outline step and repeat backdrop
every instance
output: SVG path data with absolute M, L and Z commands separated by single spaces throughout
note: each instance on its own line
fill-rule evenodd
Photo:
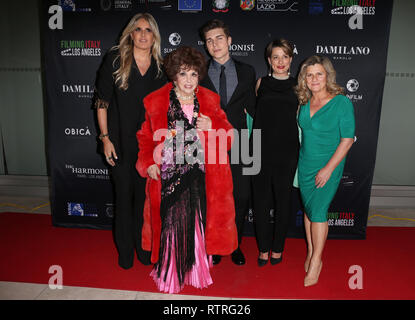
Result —
M 229 25 L 232 37 L 231 56 L 254 66 L 258 77 L 267 75 L 267 66 L 264 56 L 266 45 L 273 39 L 283 37 L 292 42 L 295 47 L 291 73 L 295 75 L 303 61 L 312 54 L 324 55 L 330 58 L 337 72 L 337 82 L 345 89 L 345 93 L 353 103 L 355 110 L 357 139 L 348 156 L 341 184 L 329 210 L 329 238 L 365 239 L 371 187 L 374 169 L 385 74 L 392 5 L 393 1 L 343 0 L 324 1 L 312 0 L 259 0 L 253 1 L 165 0 L 43 0 L 41 9 L 43 76 L 47 108 L 48 135 L 47 139 L 51 189 L 52 218 L 54 226 L 110 229 L 115 212 L 114 199 L 109 169 L 100 151 L 96 116 L 93 107 L 94 85 L 97 71 L 107 50 L 117 44 L 120 34 L 132 16 L 139 12 L 150 12 L 158 22 L 162 38 L 162 55 L 167 54 L 181 45 L 190 45 L 207 54 L 205 47 L 198 30 L 207 20 L 215 18 L 221 19 Z M 298 189 L 294 189 L 292 196 L 292 216 L 289 233 L 289 237 L 303 237 L 303 213 Z M 247 219 L 245 235 L 254 235 L 252 210 Z M 271 212 L 270 218 L 277 213 Z

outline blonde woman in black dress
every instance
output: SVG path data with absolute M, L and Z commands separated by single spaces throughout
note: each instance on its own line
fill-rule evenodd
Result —
M 132 18 L 122 34 L 119 45 L 112 48 L 107 54 L 99 70 L 96 82 L 96 107 L 102 145 L 106 161 L 111 167 L 111 174 L 115 189 L 115 209 L 114 236 L 119 255 L 118 260 L 119 266 L 125 269 L 132 268 L 136 250 L 138 259 L 145 264 L 150 264 L 150 253 L 142 250 L 141 241 L 141 231 L 145 194 L 145 179 L 139 176 L 135 168 L 135 164 L 137 160 L 138 148 L 136 133 L 144 120 L 145 111 L 142 100 L 145 96 L 163 86 L 167 81 L 161 70 L 162 62 L 160 47 L 160 34 L 156 21 L 149 13 L 139 13 Z

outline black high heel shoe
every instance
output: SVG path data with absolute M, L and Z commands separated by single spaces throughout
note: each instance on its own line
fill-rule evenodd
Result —
M 259 257 L 258 256 L 257 262 L 259 267 L 265 266 L 268 262 L 268 258 L 266 259 L 262 259 Z
M 275 265 L 282 262 L 283 258 L 282 252 L 280 258 L 273 258 L 271 254 L 271 256 L 270 261 L 271 265 Z

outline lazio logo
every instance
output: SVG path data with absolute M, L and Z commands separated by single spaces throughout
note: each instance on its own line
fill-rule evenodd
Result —
M 255 6 L 255 0 L 240 0 L 240 5 L 241 9 L 245 11 L 249 11 L 253 9 Z
M 215 12 L 228 12 L 229 10 L 229 0 L 214 0 L 212 4 L 214 13 Z

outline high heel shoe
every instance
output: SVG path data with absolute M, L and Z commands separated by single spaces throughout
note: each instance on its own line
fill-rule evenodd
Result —
M 304 286 L 307 287 L 312 286 L 318 283 L 320 273 L 322 269 L 323 262 L 321 260 L 321 262 L 318 268 L 317 276 L 315 278 L 311 278 L 306 276 L 304 279 Z
M 282 252 L 281 255 L 279 258 L 273 258 L 271 254 L 271 256 L 270 261 L 271 265 L 275 265 L 281 262 L 282 262 L 283 259 Z
M 265 266 L 268 262 L 268 258 L 267 260 L 259 258 L 258 259 L 258 266 L 260 267 Z
M 265 266 L 268 262 L 268 258 L 266 259 L 262 259 L 259 257 L 258 256 L 257 262 L 259 267 Z

